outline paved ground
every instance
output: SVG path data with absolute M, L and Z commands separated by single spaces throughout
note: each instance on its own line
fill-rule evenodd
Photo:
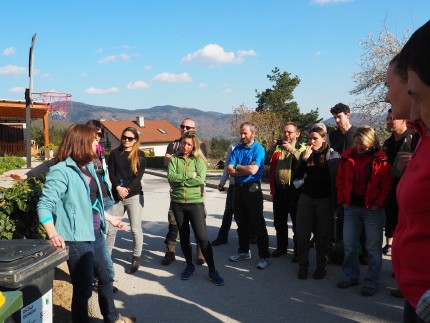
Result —
M 360 285 L 344 290 L 337 289 L 336 284 L 342 277 L 341 266 L 329 265 L 327 277 L 319 282 L 310 278 L 304 281 L 297 279 L 297 264 L 291 263 L 291 254 L 272 260 L 270 266 L 265 270 L 257 270 L 256 265 L 258 259 L 256 246 L 250 246 L 254 259 L 237 263 L 229 262 L 228 257 L 236 252 L 238 243 L 235 224 L 233 223 L 228 245 L 214 247 L 215 264 L 226 283 L 219 288 L 207 280 L 207 266 L 198 266 L 190 281 L 183 281 L 178 277 L 184 268 L 184 261 L 178 244 L 177 260 L 169 266 L 161 266 L 161 260 L 164 254 L 164 239 L 167 229 L 167 213 L 169 202 L 168 186 L 165 178 L 158 171 L 156 176 L 149 170 L 144 176 L 145 206 L 143 228 L 145 236 L 141 267 L 137 273 L 130 275 L 124 273 L 131 259 L 132 238 L 131 233 L 119 232 L 113 255 L 116 273 L 116 285 L 120 291 L 115 295 L 117 308 L 125 315 L 135 315 L 139 322 L 386 322 L 402 322 L 403 300 L 390 297 L 390 290 L 397 287 L 391 275 L 391 266 L 389 258 L 384 257 L 382 273 L 382 285 L 378 293 L 373 297 L 360 297 Z M 206 200 L 208 234 L 211 240 L 215 239 L 222 220 L 226 194 L 215 189 L 218 180 L 217 176 L 209 176 Z M 275 233 L 273 225 L 272 202 L 264 201 L 264 210 L 270 241 L 270 247 L 275 248 Z M 310 274 L 314 269 L 315 252 L 312 248 L 310 256 L 311 263 Z M 367 266 L 361 266 L 363 279 Z M 266 185 L 263 192 L 269 193 Z

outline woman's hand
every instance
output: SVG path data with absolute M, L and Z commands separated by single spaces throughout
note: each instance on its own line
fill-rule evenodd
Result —
M 398 152 L 398 158 L 397 169 L 400 171 L 404 171 L 411 159 L 413 154 L 409 152 Z
M 117 186 L 116 189 L 118 193 L 118 195 L 122 198 L 120 199 L 124 199 L 128 196 L 129 192 L 128 188 L 126 188 L 121 186 Z
M 115 227 L 123 231 L 129 231 L 129 229 L 127 225 L 123 222 L 121 221 L 126 217 L 124 216 L 113 216 L 106 212 L 105 213 L 105 217 L 106 221 L 107 221 Z
M 65 248 L 65 244 L 64 239 L 60 236 L 62 235 L 56 234 L 49 238 L 50 241 L 54 247 L 56 247 Z
M 29 177 L 25 174 L 21 174 L 23 175 L 16 173 L 7 173 L 4 175 L 13 178 L 11 179 L 18 180 L 23 180 L 28 178 Z
M 369 210 L 374 211 L 375 211 L 375 212 L 380 210 L 382 208 L 376 205 L 371 205 L 369 208 Z
M 309 158 L 312 153 L 312 149 L 311 146 L 306 146 L 306 148 L 303 153 L 302 159 L 305 161 Z

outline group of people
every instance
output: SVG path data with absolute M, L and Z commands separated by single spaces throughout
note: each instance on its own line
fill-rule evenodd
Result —
M 342 240 L 344 249 L 343 276 L 336 286 L 344 288 L 359 284 L 360 265 L 359 254 L 366 254 L 368 268 L 361 291 L 362 296 L 373 296 L 380 285 L 382 254 L 391 254 L 394 274 L 405 300 L 404 322 L 428 322 L 430 317 L 430 241 L 429 200 L 425 195 L 430 189 L 430 136 L 430 21 L 415 32 L 398 55 L 390 62 L 386 76 L 387 93 L 386 100 L 392 106 L 387 115 L 387 128 L 393 135 L 380 146 L 374 129 L 368 126 L 354 127 L 349 122 L 350 108 L 340 102 L 330 110 L 339 128 L 328 133 L 325 124 L 317 123 L 308 130 L 309 143 L 299 146 L 300 128 L 293 122 L 285 123 L 282 139 L 273 141 L 270 164 L 270 191 L 273 197 L 274 226 L 276 231 L 276 249 L 270 254 L 269 239 L 263 214 L 263 198 L 261 183 L 266 155 L 263 146 L 256 140 L 257 126 L 250 122 L 240 124 L 240 140 L 230 147 L 219 189 L 223 191 L 227 176 L 230 180 L 223 222 L 216 240 L 211 243 L 207 235 L 204 191 L 207 166 L 205 147 L 199 140 L 194 121 L 188 118 L 181 122 L 181 137 L 167 148 L 165 159 L 170 190 L 169 229 L 163 266 L 175 260 L 175 245 L 179 233 L 181 248 L 187 264 L 180 278 L 187 281 L 195 271 L 190 240 L 190 224 L 198 246 L 198 264 L 207 263 L 209 280 L 218 286 L 225 284 L 215 267 L 212 247 L 227 243 L 233 213 L 238 229 L 238 251 L 228 259 L 234 262 L 251 259 L 250 244 L 255 236 L 259 260 L 256 268 L 266 269 L 271 258 L 286 255 L 288 246 L 288 213 L 292 219 L 294 250 L 293 262 L 298 262 L 298 279 L 308 279 L 310 247 L 315 243 L 316 267 L 312 277 L 317 280 L 326 277 L 329 252 L 332 245 Z M 99 142 L 103 135 L 103 126 L 94 119 L 85 125 L 77 124 L 68 128 L 53 161 L 42 166 L 40 172 L 49 170 L 38 206 L 38 215 L 53 246 L 69 248 L 68 266 L 73 287 L 72 322 L 89 322 L 88 302 L 95 279 L 99 295 L 99 305 L 105 322 L 132 322 L 136 319 L 120 315 L 114 305 L 114 271 L 111 256 L 117 230 L 129 230 L 122 220 L 126 211 L 130 220 L 134 249 L 128 273 L 132 274 L 139 269 L 143 242 L 142 221 L 144 200 L 141 181 L 145 168 L 144 154 L 139 148 L 139 133 L 132 127 L 123 130 L 119 147 L 112 150 L 106 163 Z M 24 176 L 35 176 L 36 169 Z M 386 244 L 382 247 L 385 228 Z

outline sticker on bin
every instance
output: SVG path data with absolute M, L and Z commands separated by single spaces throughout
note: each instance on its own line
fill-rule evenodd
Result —
M 47 293 L 32 303 L 26 306 L 21 309 L 21 323 L 53 323 L 53 315 L 52 292 L 51 288 Z

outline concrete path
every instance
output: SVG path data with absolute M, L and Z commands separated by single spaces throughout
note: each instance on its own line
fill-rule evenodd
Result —
M 207 266 L 197 266 L 196 271 L 189 281 L 183 281 L 178 277 L 186 266 L 178 243 L 177 250 L 177 260 L 168 266 L 161 266 L 161 260 L 164 254 L 164 240 L 167 229 L 167 214 L 169 203 L 168 183 L 161 173 L 148 171 L 144 176 L 145 206 L 143 228 L 145 236 L 141 267 L 137 273 L 130 275 L 125 273 L 131 258 L 132 241 L 131 233 L 120 232 L 117 237 L 116 247 L 113 254 L 116 272 L 116 285 L 120 290 L 115 296 L 117 306 L 123 314 L 136 316 L 139 322 L 343 322 L 402 322 L 403 300 L 390 297 L 390 290 L 397 287 L 392 275 L 391 264 L 388 257 L 383 258 L 382 285 L 378 293 L 373 297 L 364 297 L 360 295 L 360 285 L 343 290 L 337 289 L 336 284 L 342 277 L 341 266 L 329 264 L 327 277 L 319 281 L 313 280 L 311 275 L 314 269 L 315 253 L 312 248 L 310 256 L 310 278 L 304 281 L 297 278 L 298 265 L 291 262 L 291 254 L 271 260 L 271 265 L 265 270 L 257 269 L 257 246 L 251 246 L 253 256 L 251 260 L 234 263 L 229 261 L 228 257 L 236 252 L 238 245 L 235 222 L 230 232 L 229 244 L 214 247 L 215 263 L 226 284 L 220 287 L 213 285 L 207 278 Z M 213 188 L 218 182 L 218 177 L 209 176 L 206 194 L 207 226 L 210 240 L 215 239 L 222 220 L 226 194 Z M 276 240 L 273 225 L 272 202 L 264 201 L 264 210 L 271 248 L 275 247 Z M 361 266 L 363 279 L 367 266 Z M 149 175 L 156 173 L 160 176 Z
M 228 261 L 228 257 L 237 252 L 238 242 L 235 223 L 233 223 L 229 238 L 229 244 L 214 247 L 215 264 L 220 274 L 225 280 L 225 285 L 220 287 L 215 286 L 207 279 L 207 266 L 197 266 L 196 271 L 189 281 L 183 281 L 178 277 L 186 266 L 178 243 L 177 248 L 177 260 L 168 266 L 162 266 L 161 261 L 164 255 L 164 240 L 167 230 L 167 213 L 169 206 L 169 190 L 164 171 L 147 170 L 143 180 L 145 195 L 145 203 L 143 227 L 144 233 L 144 248 L 139 271 L 131 276 L 125 273 L 132 256 L 132 237 L 130 232 L 119 232 L 113 254 L 113 259 L 116 272 L 116 285 L 120 291 L 115 294 L 116 304 L 122 314 L 136 316 L 139 322 L 205 322 L 396 322 L 402 322 L 403 299 L 397 299 L 390 296 L 390 290 L 397 287 L 392 275 L 390 258 L 384 256 L 382 274 L 382 286 L 374 297 L 360 297 L 360 285 L 343 290 L 337 289 L 336 284 L 342 277 L 341 266 L 329 264 L 327 277 L 321 281 L 312 280 L 312 273 L 315 268 L 315 250 L 310 251 L 310 278 L 304 281 L 297 278 L 298 265 L 291 262 L 291 254 L 270 260 L 272 264 L 265 270 L 257 269 L 257 246 L 251 246 L 253 259 L 236 263 Z M 208 233 L 210 240 L 215 239 L 221 223 L 225 204 L 226 192 L 220 192 L 216 189 L 220 175 L 209 174 L 207 180 L 206 201 Z M 268 185 L 262 185 L 265 197 L 264 210 L 271 248 L 276 247 L 276 240 Z M 367 266 L 361 266 L 362 280 L 367 270 Z M 102 322 L 100 313 L 96 311 L 96 322 Z M 0 175 L 0 184 L 4 184 L 5 177 Z M 98 300 L 95 292 L 93 302 Z

